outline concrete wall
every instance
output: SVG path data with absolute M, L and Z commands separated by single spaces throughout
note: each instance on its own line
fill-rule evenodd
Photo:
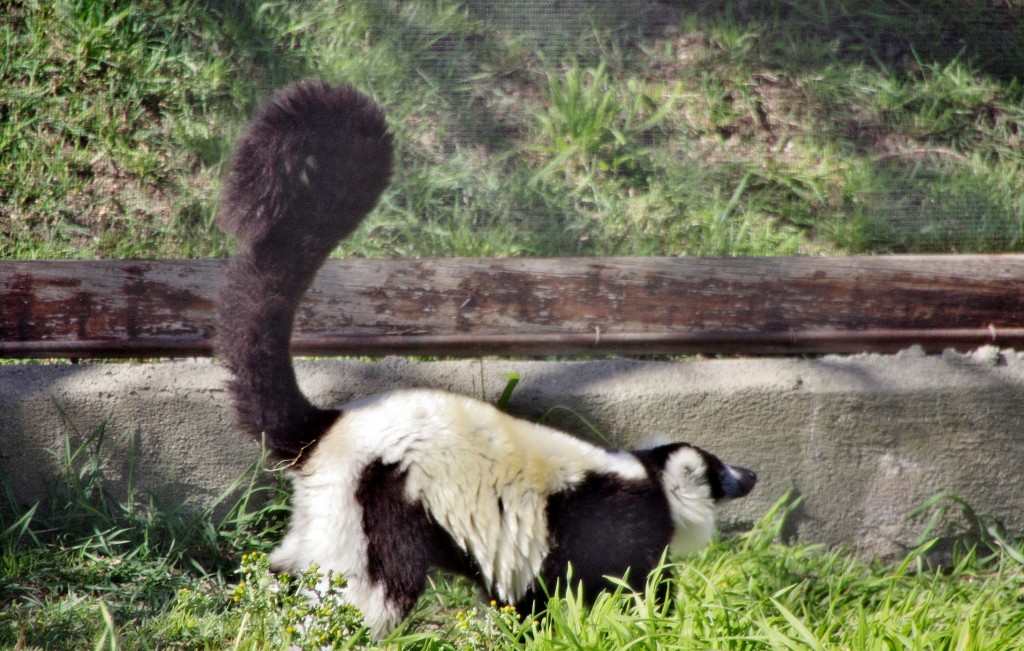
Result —
M 761 479 L 752 496 L 723 508 L 722 523 L 725 530 L 748 526 L 791 486 L 805 499 L 788 532 L 806 541 L 855 544 L 868 553 L 890 555 L 915 542 L 923 524 L 904 517 L 931 495 L 944 490 L 966 498 L 978 512 L 1003 521 L 1013 531 L 1024 533 L 1024 354 L 983 348 L 972 355 L 926 356 L 910 351 L 894 356 L 825 357 L 816 359 L 732 359 L 677 362 L 525 362 L 503 361 L 419 362 L 391 359 L 380 362 L 299 362 L 300 381 L 317 403 L 330 404 L 397 386 L 435 386 L 495 401 L 506 383 L 503 374 L 516 372 L 523 378 L 510 403 L 513 412 L 535 418 L 547 413 L 551 423 L 593 439 L 582 418 L 617 444 L 627 446 L 656 433 L 702 445 L 728 462 L 756 469 Z M 106 423 L 105 439 L 112 453 L 107 470 L 114 491 L 124 491 L 130 474 L 135 487 L 153 491 L 167 502 L 208 503 L 258 458 L 257 446 L 232 429 L 222 369 L 203 360 L 155 364 L 57 365 L 7 365 L 0 368 L 0 471 L 21 503 L 42 499 L 56 479 L 60 465 L 51 451 L 60 450 L 68 434 L 76 442 Z

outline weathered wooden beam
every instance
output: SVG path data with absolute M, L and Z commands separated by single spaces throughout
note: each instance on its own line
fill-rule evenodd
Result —
M 293 348 L 297 354 L 393 354 L 486 355 L 729 353 L 754 354 L 891 351 L 917 343 L 929 350 L 975 347 L 987 343 L 1024 347 L 1024 255 L 756 258 L 620 258 L 332 260 L 322 270 L 299 311 Z M 157 261 L 0 261 L 0 357 L 133 357 L 210 355 L 217 290 L 224 260 L 165 260 Z

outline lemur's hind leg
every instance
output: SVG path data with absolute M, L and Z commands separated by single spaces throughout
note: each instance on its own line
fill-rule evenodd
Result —
M 405 474 L 396 464 L 386 464 L 378 460 L 364 468 L 355 497 L 362 509 L 362 523 L 367 543 L 367 575 L 380 601 L 367 607 L 363 604 L 356 604 L 362 610 L 368 626 L 374 630 L 391 630 L 412 611 L 426 584 L 427 575 L 436 555 L 436 527 L 431 521 L 422 505 L 407 500 Z

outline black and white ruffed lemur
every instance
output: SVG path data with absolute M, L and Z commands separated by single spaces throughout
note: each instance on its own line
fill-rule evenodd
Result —
M 373 635 L 385 636 L 406 617 L 424 588 L 428 570 L 434 566 L 472 577 L 494 599 L 528 612 L 543 595 L 542 588 L 565 580 L 568 565 L 590 599 L 608 584 L 603 576 L 625 576 L 638 587 L 669 547 L 679 553 L 705 546 L 713 532 L 716 503 L 749 494 L 757 479 L 752 471 L 727 465 L 699 447 L 678 442 L 634 451 L 608 451 L 551 428 L 515 418 L 479 400 L 436 390 L 395 390 L 327 409 L 312 405 L 299 389 L 288 349 L 296 308 L 330 251 L 360 223 L 388 184 L 392 165 L 392 143 L 381 109 L 351 87 L 306 80 L 286 88 L 269 103 L 241 135 L 222 197 L 220 224 L 238 240 L 238 254 L 229 262 L 220 301 L 216 350 L 231 373 L 230 391 L 240 427 L 263 441 L 275 458 L 287 460 L 295 495 L 288 533 L 270 557 L 274 570 L 297 572 L 314 563 L 347 577 L 346 599 L 360 609 Z

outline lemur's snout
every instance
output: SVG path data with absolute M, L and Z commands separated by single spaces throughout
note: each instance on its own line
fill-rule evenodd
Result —
M 745 468 L 726 465 L 722 485 L 723 499 L 734 499 L 746 496 L 754 487 L 757 481 L 757 476 L 755 472 Z

